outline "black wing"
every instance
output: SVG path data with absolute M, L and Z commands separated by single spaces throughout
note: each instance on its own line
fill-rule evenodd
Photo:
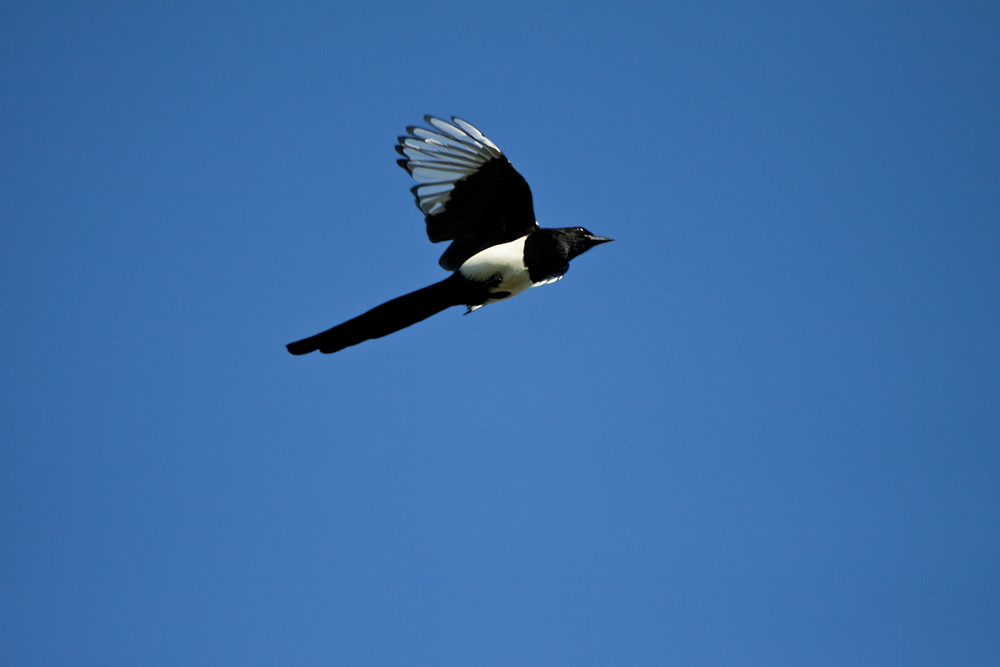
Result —
M 432 116 L 425 116 L 425 120 L 433 129 L 412 126 L 407 128 L 408 136 L 401 136 L 395 150 L 405 157 L 397 162 L 420 184 L 412 188 L 418 208 L 424 213 L 429 238 L 432 242 L 453 241 L 438 263 L 446 270 L 457 270 L 469 257 L 490 246 L 514 240 L 537 229 L 529 186 L 498 148 L 478 130 L 466 121 L 453 117 L 451 123 Z

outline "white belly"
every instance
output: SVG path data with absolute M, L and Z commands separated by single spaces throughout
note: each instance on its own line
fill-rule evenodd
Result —
M 516 296 L 533 286 L 523 259 L 526 236 L 510 242 L 490 247 L 472 256 L 459 269 L 460 274 L 468 280 L 484 282 L 498 275 L 502 278 L 499 284 L 490 288 L 490 293 L 507 292 L 509 295 L 489 300 L 496 301 Z

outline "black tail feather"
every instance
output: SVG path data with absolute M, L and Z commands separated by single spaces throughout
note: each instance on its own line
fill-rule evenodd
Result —
M 318 350 L 326 355 L 367 340 L 382 337 L 421 321 L 449 307 L 456 305 L 482 303 L 486 295 L 483 285 L 468 282 L 456 273 L 444 280 L 387 302 L 355 318 L 314 336 L 286 345 L 288 351 L 294 355 L 306 354 Z

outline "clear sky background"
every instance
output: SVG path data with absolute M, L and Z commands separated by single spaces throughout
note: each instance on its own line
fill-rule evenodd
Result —
M 476 3 L 7 3 L 0 4 L 0 660 L 3 666 L 282 665 L 997 665 L 1000 654 L 1000 12 L 997 3 Z M 389 337 L 327 356 L 291 357 L 283 346 L 444 277 L 393 150 L 395 138 L 426 113 L 466 118 L 500 146 L 533 188 L 536 215 L 544 226 L 581 226 L 618 240 L 576 259 L 564 280 L 463 318 L 457 308 Z

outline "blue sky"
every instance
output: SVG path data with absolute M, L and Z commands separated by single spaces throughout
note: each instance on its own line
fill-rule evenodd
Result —
M 0 10 L 0 659 L 3 665 L 995 665 L 1000 659 L 1000 54 L 995 3 L 564 3 L 205 3 L 63 4 L 4 2 Z M 400 333 L 328 356 L 291 357 L 283 346 L 444 277 L 392 148 L 396 137 L 427 113 L 466 118 L 499 145 L 532 186 L 536 213 L 543 226 L 581 226 L 618 240 L 578 258 L 564 280 L 463 318 L 455 308 Z

